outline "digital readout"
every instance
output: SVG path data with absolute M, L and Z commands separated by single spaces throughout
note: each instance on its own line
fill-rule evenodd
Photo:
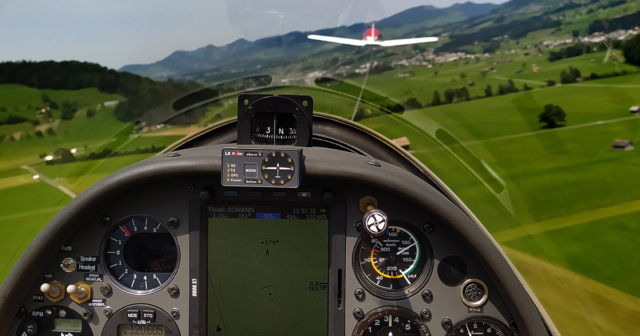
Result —
M 73 332 L 77 333 L 82 332 L 82 319 L 53 319 L 53 326 L 52 331 L 55 332 L 69 333 Z
M 165 329 L 163 325 L 145 325 L 127 324 L 123 324 L 118 326 L 117 331 L 117 335 L 120 336 L 143 335 L 144 336 L 165 336 Z

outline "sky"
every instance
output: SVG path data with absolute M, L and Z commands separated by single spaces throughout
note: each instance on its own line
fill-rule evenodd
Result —
M 264 37 L 284 34 L 291 31 L 306 31 L 378 20 L 415 6 L 428 5 L 447 7 L 459 1 L 447 0 L 328 0 L 321 2 L 316 0 L 133 0 L 0 0 L 0 61 L 39 60 L 76 60 L 93 62 L 116 69 L 128 64 L 146 64 L 160 60 L 177 50 L 193 50 L 210 44 L 221 46 L 242 38 L 253 40 Z M 502 3 L 507 0 L 473 0 L 477 3 Z

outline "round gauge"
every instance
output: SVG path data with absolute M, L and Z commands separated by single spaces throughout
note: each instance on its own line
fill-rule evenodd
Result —
M 166 224 L 150 216 L 136 215 L 122 219 L 108 229 L 101 245 L 101 259 L 102 267 L 106 274 L 120 289 L 133 294 L 148 294 L 158 291 L 172 279 L 177 270 L 179 258 L 179 248 L 176 238 Z
M 251 120 L 251 143 L 258 145 L 295 145 L 297 142 L 297 118 L 295 114 L 287 113 L 261 112 L 263 113 L 254 114 Z
M 354 336 L 400 336 L 404 335 L 409 336 L 430 336 L 430 332 L 424 320 L 418 315 L 412 311 L 405 308 L 394 306 L 376 308 L 370 312 L 357 324 L 353 333 Z
M 375 295 L 387 299 L 397 299 L 410 296 L 422 287 L 428 279 L 432 263 L 431 248 L 422 237 L 402 226 L 390 225 L 384 234 L 376 237 L 365 234 L 358 240 L 354 253 L 355 272 L 361 284 L 368 289 Z
M 457 323 L 446 335 L 449 336 L 459 336 L 482 335 L 489 336 L 493 335 L 500 336 L 514 336 L 513 332 L 505 325 L 501 322 L 493 318 L 485 316 L 468 318 Z
M 274 185 L 283 185 L 289 182 L 294 177 L 295 166 L 291 157 L 287 154 L 283 152 L 273 152 L 265 156 L 261 166 L 262 176 L 267 183 Z

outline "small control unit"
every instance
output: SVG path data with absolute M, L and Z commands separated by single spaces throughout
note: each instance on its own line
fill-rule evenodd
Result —
M 232 187 L 262 187 L 295 188 L 299 187 L 300 183 L 300 159 L 302 155 L 302 149 L 276 149 L 278 150 L 259 148 L 224 148 L 222 152 L 222 167 L 221 182 L 223 186 Z

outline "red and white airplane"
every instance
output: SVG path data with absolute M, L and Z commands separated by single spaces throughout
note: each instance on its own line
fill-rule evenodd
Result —
M 319 35 L 308 35 L 308 39 L 357 46 L 365 46 L 369 45 L 387 47 L 423 43 L 434 42 L 438 41 L 438 37 L 427 37 L 403 39 L 389 40 L 384 41 L 380 39 L 380 34 L 373 23 L 372 27 L 366 30 L 362 40 Z

